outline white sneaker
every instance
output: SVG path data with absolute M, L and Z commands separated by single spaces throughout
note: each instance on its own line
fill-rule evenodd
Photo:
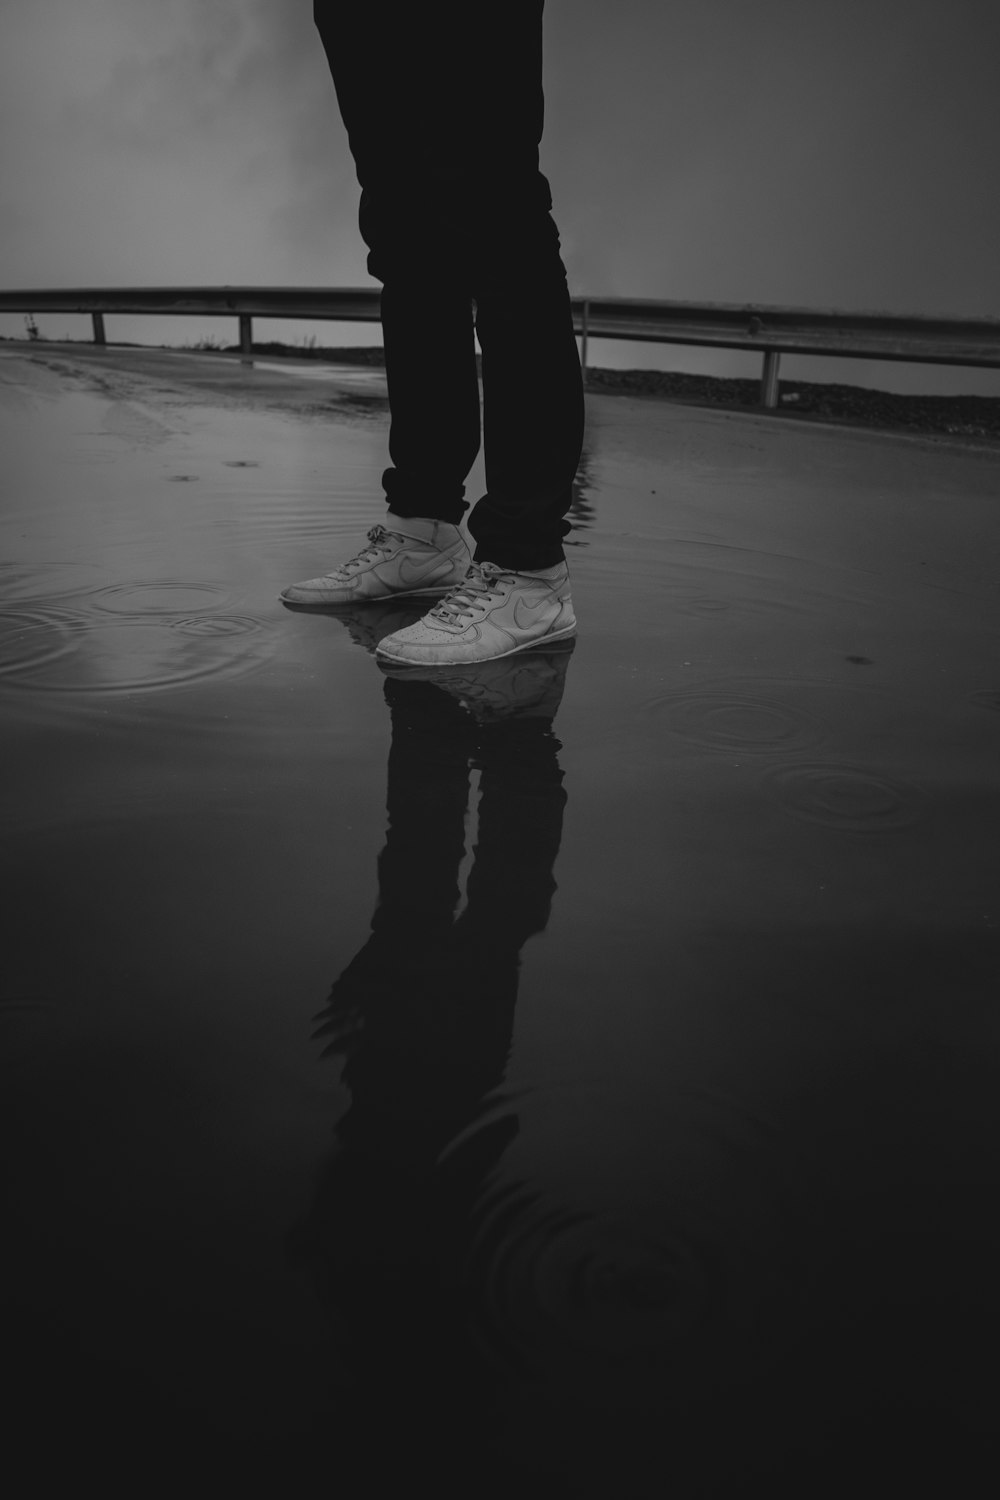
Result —
M 288 586 L 279 596 L 284 603 L 308 607 L 326 607 L 394 597 L 429 596 L 447 593 L 462 579 L 469 565 L 470 551 L 457 526 L 432 519 L 394 516 L 390 511 L 384 524 L 375 525 L 368 533 L 368 544 L 354 557 L 327 574 Z
M 472 563 L 464 580 L 416 624 L 382 638 L 376 649 L 376 655 L 400 663 L 418 666 L 434 666 L 493 660 L 574 634 L 576 625 L 570 592 L 568 569 L 565 561 L 549 569 L 527 572 L 508 571 L 488 562 Z

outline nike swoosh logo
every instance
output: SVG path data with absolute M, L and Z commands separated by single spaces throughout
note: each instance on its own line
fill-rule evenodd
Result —
M 408 584 L 423 580 L 438 573 L 450 572 L 454 565 L 452 559 L 441 556 L 436 558 L 430 558 L 425 564 L 416 563 L 412 560 L 407 558 L 400 558 L 398 575 L 401 583 Z
M 545 615 L 551 612 L 553 602 L 552 598 L 547 598 L 534 605 L 526 604 L 524 600 L 519 598 L 514 601 L 513 616 L 515 625 L 522 630 L 528 629 L 539 622 Z

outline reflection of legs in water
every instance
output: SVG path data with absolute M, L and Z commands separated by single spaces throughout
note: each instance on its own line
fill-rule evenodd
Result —
M 382 1419 L 395 1423 L 401 1403 L 418 1424 L 430 1401 L 462 1406 L 469 1421 L 482 1406 L 484 1372 L 477 1366 L 459 1293 L 464 1230 L 472 1204 L 518 1126 L 510 1114 L 470 1133 L 442 1170 L 438 1160 L 451 1142 L 481 1117 L 484 1100 L 502 1084 L 511 1043 L 521 945 L 548 922 L 565 799 L 552 724 L 569 653 L 554 662 L 537 654 L 534 685 L 522 676 L 518 697 L 501 694 L 507 717 L 479 718 L 438 685 L 412 677 L 385 682 L 393 729 L 388 771 L 388 832 L 378 863 L 379 897 L 369 940 L 334 983 L 320 1034 L 332 1039 L 327 1050 L 344 1055 L 351 1105 L 337 1126 L 338 1152 L 326 1169 L 308 1219 L 296 1236 L 297 1249 L 351 1328 L 351 1361 L 366 1401 L 379 1400 Z M 466 908 L 456 921 L 471 767 L 481 770 L 478 834 Z
M 337 1132 L 342 1144 L 384 1164 L 427 1173 L 446 1144 L 475 1118 L 483 1097 L 501 1083 L 511 1037 L 520 950 L 527 937 L 544 929 L 548 916 L 565 799 L 552 724 L 569 652 L 520 657 L 515 695 L 495 693 L 506 713 L 481 722 L 455 696 L 411 674 L 385 682 L 393 733 L 388 766 L 388 831 L 378 862 L 379 898 L 368 941 L 332 987 L 325 1032 L 344 1040 L 333 1048 L 348 1053 L 345 1076 L 353 1101 Z M 456 923 L 471 765 L 481 769 L 479 832 L 466 909 Z M 485 683 L 500 670 L 496 664 L 479 669 Z M 462 688 L 470 697 L 477 685 L 470 680 Z
M 470 781 L 471 725 L 461 707 L 424 683 L 386 683 L 392 726 L 387 783 L 388 830 L 378 862 L 379 899 L 369 940 L 331 990 L 331 1009 L 337 1010 L 345 990 L 363 1013 L 363 1028 L 349 1056 L 344 1075 L 353 1103 L 337 1131 L 342 1144 L 384 1166 L 428 1167 L 451 1134 L 449 1116 L 453 1103 L 437 1082 L 436 1074 L 448 1076 L 458 975 L 449 959 L 454 914 L 459 901 L 458 871 L 465 852 L 465 825 Z
M 545 929 L 555 886 L 552 871 L 560 840 L 565 795 L 550 721 L 528 717 L 497 720 L 480 727 L 474 755 L 481 772 L 478 832 L 474 866 L 468 881 L 468 905 L 453 930 L 453 942 L 476 977 L 476 983 L 492 995 L 502 986 L 516 990 L 520 951 L 527 938 Z

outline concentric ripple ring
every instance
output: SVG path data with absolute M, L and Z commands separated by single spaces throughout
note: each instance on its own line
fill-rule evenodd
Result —
M 777 692 L 747 692 L 742 685 L 731 688 L 720 684 L 665 695 L 643 704 L 643 712 L 664 722 L 669 731 L 705 749 L 729 753 L 766 754 L 807 749 L 826 738 L 830 731 L 823 720 L 799 705 L 785 701 Z
M 796 818 L 832 828 L 865 833 L 898 829 L 916 822 L 924 812 L 925 796 L 919 789 L 895 778 L 860 767 L 831 764 L 812 764 L 783 767 L 768 773 L 764 783 L 783 811 Z
M 73 651 L 78 633 L 83 627 L 83 621 L 73 613 L 41 605 L 0 611 L 0 675 L 28 672 L 42 667 Z
M 163 580 L 149 580 L 110 585 L 98 591 L 91 599 L 95 607 L 108 613 L 133 617 L 173 615 L 189 615 L 228 603 L 230 596 L 221 586 L 212 583 Z

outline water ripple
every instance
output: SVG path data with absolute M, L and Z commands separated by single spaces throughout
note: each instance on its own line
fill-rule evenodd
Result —
M 735 614 L 752 622 L 794 624 L 798 619 L 829 616 L 830 611 L 865 605 L 871 599 L 864 582 L 840 569 L 819 565 L 807 558 L 680 537 L 646 536 L 636 533 L 602 541 L 601 556 L 591 564 L 597 579 L 615 587 L 625 575 L 654 583 L 668 613 L 689 617 L 704 624 Z
M 923 813 L 925 798 L 920 790 L 901 781 L 860 767 L 831 764 L 814 764 L 779 768 L 767 774 L 767 788 L 783 810 L 794 817 L 825 826 L 855 832 L 877 832 L 898 829 L 916 822 Z
M 17 673 L 10 681 L 18 687 L 54 693 L 108 694 L 150 692 L 184 686 L 209 678 L 238 675 L 256 668 L 262 657 L 261 650 L 248 651 L 243 642 L 245 628 L 178 632 L 172 624 L 159 625 L 133 621 L 130 629 L 122 625 L 92 627 L 78 632 L 73 649 Z
M 706 1320 L 705 1274 L 691 1245 L 652 1242 L 620 1222 L 602 1221 L 589 1214 L 541 1207 L 529 1192 L 509 1188 L 490 1203 L 475 1251 L 485 1274 L 482 1281 L 494 1353 L 501 1351 L 512 1364 L 538 1352 L 539 1345 L 559 1344 L 566 1350 L 642 1358 L 683 1335 L 690 1336 Z
M 272 496 L 265 495 L 241 500 L 239 528 L 241 538 L 261 545 L 286 542 L 322 540 L 332 546 L 331 558 L 335 560 L 347 547 L 347 557 L 357 551 L 371 526 L 384 517 L 384 502 L 368 495 L 355 499 L 338 495 L 335 501 L 323 496 L 285 497 L 276 505 Z
M 114 584 L 97 591 L 93 598 L 94 607 L 109 613 L 140 617 L 181 614 L 185 615 L 229 601 L 229 594 L 221 586 L 208 583 L 194 583 L 165 580 L 155 580 Z
M 5 675 L 26 672 L 43 668 L 74 650 L 76 633 L 84 628 L 84 622 L 72 612 L 53 608 L 48 605 L 40 604 L 34 607 L 0 611 L 0 674 Z
M 184 634 L 202 637 L 231 636 L 253 633 L 261 629 L 261 621 L 249 616 L 205 614 L 205 615 L 179 618 L 170 622 L 171 628 Z
M 732 602 L 711 596 L 699 596 L 695 595 L 687 597 L 679 596 L 671 601 L 680 612 L 698 616 L 707 616 L 732 612 Z
M 270 648 L 270 640 L 249 645 L 246 638 L 262 632 L 262 621 L 248 615 L 223 613 L 216 607 L 231 597 L 226 589 L 214 583 L 170 580 L 126 582 L 77 593 L 71 607 L 35 601 L 0 612 L 0 674 L 11 687 L 42 692 L 110 694 L 158 691 L 214 677 L 239 675 L 254 668 Z
M 732 686 L 721 684 L 659 695 L 641 704 L 641 713 L 663 721 L 669 731 L 703 748 L 727 753 L 756 754 L 805 749 L 828 737 L 829 727 L 824 720 L 799 705 L 788 703 L 775 693 L 748 693 L 742 680 Z M 772 684 L 773 689 L 789 691 L 788 684 Z
M 51 563 L 43 569 L 19 563 L 0 563 L 0 585 L 4 599 L 12 604 L 25 605 L 28 609 L 47 608 L 57 599 L 76 598 L 93 589 L 96 578 L 101 576 L 101 569 L 96 564 L 75 561 Z
M 472 1330 L 487 1360 L 516 1377 L 543 1375 L 564 1391 L 575 1388 L 612 1402 L 690 1382 L 715 1381 L 723 1370 L 727 1378 L 760 1358 L 755 1331 L 774 1292 L 768 1268 L 743 1248 L 722 1243 L 718 1225 L 710 1226 L 690 1204 L 677 1204 L 674 1221 L 659 1213 L 656 1223 L 642 1224 L 625 1215 L 599 1214 L 550 1206 L 524 1185 L 508 1185 L 483 1199 L 467 1271 Z
M 777 1120 L 724 1087 L 692 1088 L 660 1070 L 655 1102 L 620 1098 L 610 1089 L 582 1081 L 538 1111 L 523 1099 L 517 1106 L 522 1126 L 534 1111 L 533 1150 L 542 1175 L 510 1173 L 511 1162 L 487 1175 L 470 1217 L 468 1246 L 464 1259 L 463 1296 L 471 1330 L 488 1362 L 511 1377 L 602 1404 L 667 1395 L 760 1371 L 784 1346 L 810 1285 L 811 1267 L 800 1255 L 800 1201 L 785 1194 L 785 1134 Z M 445 1154 L 441 1165 L 463 1183 L 486 1154 L 484 1138 L 511 1099 L 497 1100 Z

